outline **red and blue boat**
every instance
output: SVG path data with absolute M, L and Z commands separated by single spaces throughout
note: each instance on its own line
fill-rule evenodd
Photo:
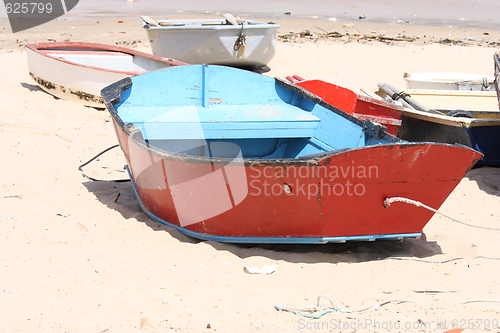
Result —
M 101 94 L 112 117 L 119 143 L 127 161 L 129 173 L 140 204 L 145 213 L 156 221 L 172 226 L 185 234 L 199 239 L 237 243 L 319 243 L 418 237 L 434 213 L 415 206 L 400 202 L 384 207 L 387 198 L 405 197 L 438 209 L 466 174 L 483 155 L 474 150 L 460 145 L 432 143 L 410 143 L 388 134 L 385 127 L 369 119 L 363 121 L 331 105 L 300 87 L 283 80 L 229 67 L 205 65 L 173 67 L 120 80 L 102 90 Z

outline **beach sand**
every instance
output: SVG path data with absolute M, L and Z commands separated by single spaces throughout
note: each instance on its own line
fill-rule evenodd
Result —
M 5 332 L 289 332 L 301 331 L 342 332 L 442 332 L 455 328 L 464 328 L 466 332 L 489 330 L 496 333 L 500 324 L 500 232 L 467 226 L 437 215 L 430 220 L 421 239 L 317 245 L 266 245 L 244 246 L 194 240 L 149 219 L 140 209 L 130 183 L 92 182 L 81 176 L 78 166 L 117 141 L 108 113 L 55 98 L 41 90 L 29 77 L 23 45 L 27 43 L 65 40 L 116 44 L 150 52 L 148 41 L 138 19 L 124 19 L 122 24 L 118 20 L 53 22 L 13 35 L 7 26 L 0 26 L 0 308 L 0 331 Z M 280 36 L 293 32 L 292 38 L 278 40 L 276 56 L 268 66 L 272 69 L 263 75 L 283 77 L 294 74 L 307 78 L 320 78 L 356 90 L 385 82 L 404 88 L 403 72 L 455 71 L 493 75 L 493 54 L 498 51 L 499 31 L 437 27 L 351 23 L 355 27 L 343 27 L 348 23 L 313 20 L 281 20 Z M 468 224 L 500 228 L 500 168 L 485 167 L 471 170 L 439 210 Z M 86 172 L 98 178 L 114 179 L 128 177 L 123 169 L 125 161 L 118 148 L 87 167 Z M 305 319 L 293 313 L 275 310 L 275 306 L 312 307 L 320 295 L 328 295 L 343 312 L 328 313 L 316 320 Z M 276 271 L 270 275 L 247 274 L 243 265 L 276 265 Z M 372 35 L 407 36 L 416 41 L 386 43 L 365 38 Z M 345 36 L 341 38 L 296 37 L 305 29 L 314 34 L 336 31 Z M 403 300 L 412 302 L 390 302 L 360 313 L 346 313 L 390 300 Z M 457 40 L 464 36 L 467 46 L 437 43 L 445 39 Z M 494 300 L 498 302 L 459 303 L 468 300 Z

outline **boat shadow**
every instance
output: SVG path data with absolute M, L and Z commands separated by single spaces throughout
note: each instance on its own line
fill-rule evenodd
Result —
M 182 242 L 197 244 L 203 241 L 196 239 L 184 235 L 174 228 L 154 221 L 145 214 L 142 210 L 136 196 L 131 181 L 120 182 L 100 180 L 102 181 L 88 181 L 82 183 L 90 193 L 94 194 L 97 200 L 108 207 L 120 213 L 124 219 L 136 219 L 138 222 L 143 223 L 155 231 L 163 231 L 167 232 L 173 237 Z
M 93 193 L 101 203 L 118 212 L 126 219 L 135 219 L 139 222 L 143 223 L 155 231 L 165 232 L 182 243 L 195 245 L 201 243 L 212 246 L 216 250 L 229 252 L 242 259 L 258 256 L 274 260 L 281 260 L 294 263 L 316 263 L 320 262 L 339 263 L 355 263 L 388 259 L 399 260 L 422 260 L 442 253 L 441 247 L 434 241 L 427 241 L 424 233 L 420 239 L 388 240 L 379 240 L 371 242 L 354 241 L 344 243 L 312 244 L 233 244 L 199 240 L 182 234 L 175 228 L 153 221 L 143 212 L 138 202 L 131 182 L 89 181 L 83 183 L 89 192 Z
M 45 92 L 44 90 L 39 87 L 39 86 L 35 84 L 31 84 L 23 82 L 20 83 L 23 88 L 27 89 L 32 92 L 35 91 L 40 91 Z
M 500 168 L 496 167 L 490 167 L 485 166 L 476 168 L 468 172 L 466 176 L 469 180 L 476 182 L 479 189 L 490 195 L 500 197 Z
M 260 256 L 275 260 L 280 260 L 293 263 L 338 263 L 356 263 L 385 260 L 389 259 L 398 260 L 413 260 L 433 262 L 432 260 L 424 260 L 426 258 L 443 253 L 437 242 L 426 240 L 425 233 L 418 239 L 390 240 L 379 240 L 370 242 L 356 241 L 341 243 L 315 244 L 250 244 L 244 245 L 209 242 L 215 249 L 223 251 L 229 251 L 243 259 L 251 257 Z
M 267 66 L 255 66 L 257 67 L 252 67 L 247 70 L 260 74 L 263 74 L 268 72 L 271 71 L 271 68 Z

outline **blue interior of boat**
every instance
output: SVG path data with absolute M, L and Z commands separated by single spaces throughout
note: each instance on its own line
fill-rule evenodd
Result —
M 134 124 L 140 131 L 145 142 L 149 145 L 169 152 L 200 156 L 258 158 L 293 158 L 340 149 L 395 142 L 396 138 L 386 135 L 378 137 L 367 134 L 362 122 L 339 110 L 310 100 L 307 93 L 298 87 L 278 83 L 276 79 L 243 70 L 220 66 L 192 65 L 173 67 L 133 77 L 131 87 L 122 93 L 120 102 L 115 105 L 118 114 L 125 124 Z

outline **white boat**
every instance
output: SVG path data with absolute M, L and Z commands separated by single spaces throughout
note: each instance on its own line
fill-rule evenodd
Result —
M 102 88 L 125 77 L 130 77 L 147 72 L 172 66 L 185 65 L 185 63 L 176 60 L 168 59 L 126 48 L 102 44 L 70 42 L 26 44 L 29 74 L 43 90 L 59 98 L 76 102 L 87 106 L 105 108 L 100 92 Z
M 406 88 L 411 89 L 431 89 L 442 90 L 483 91 L 495 91 L 494 81 L 494 77 L 485 75 L 453 72 L 430 72 L 428 73 L 404 73 L 404 78 L 406 81 Z
M 449 90 L 427 89 L 403 89 L 405 93 L 410 95 L 417 102 L 431 109 L 448 111 L 457 109 L 469 111 L 478 111 L 497 112 L 499 111 L 496 91 L 471 91 Z M 371 96 L 368 92 L 369 88 L 361 90 L 367 95 Z
M 274 23 L 266 23 L 249 20 L 236 20 L 230 15 L 222 19 L 164 20 L 155 21 L 150 18 L 143 17 L 142 26 L 147 32 L 153 54 L 177 59 L 192 64 L 213 64 L 244 68 L 259 67 L 266 66 L 275 55 L 277 30 L 280 26 Z

